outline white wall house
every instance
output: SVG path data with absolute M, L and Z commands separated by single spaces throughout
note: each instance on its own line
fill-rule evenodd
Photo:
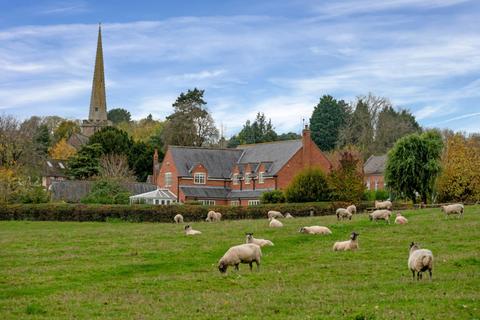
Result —
M 141 204 L 163 205 L 168 205 L 172 204 L 176 202 L 176 196 L 170 190 L 166 189 L 159 189 L 152 191 L 132 196 L 129 197 L 130 201 L 130 204 L 136 204 L 143 203 Z

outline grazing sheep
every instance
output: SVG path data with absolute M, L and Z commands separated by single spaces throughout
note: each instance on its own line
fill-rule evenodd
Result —
M 287 219 L 291 219 L 294 218 L 291 214 L 287 212 L 285 215 L 286 220 Z
M 446 219 L 447 219 L 449 215 L 455 214 L 459 214 L 458 215 L 459 218 L 463 217 L 464 209 L 464 208 L 463 204 L 462 204 L 459 203 L 450 205 L 442 206 L 440 210 L 446 214 Z
M 267 216 L 268 214 L 268 219 L 275 218 L 282 218 L 285 216 L 281 215 L 283 214 L 277 211 L 271 210 L 269 212 L 268 210 Z
M 300 228 L 299 232 L 301 233 L 312 234 L 332 234 L 331 230 L 329 228 L 322 226 L 311 226 L 307 227 L 304 227 Z
M 371 213 L 370 212 L 369 218 L 371 221 L 384 220 L 389 224 L 390 224 L 390 220 L 391 211 L 387 210 L 376 210 Z
M 417 280 L 422 279 L 422 273 L 428 270 L 431 279 L 432 279 L 433 259 L 434 261 L 433 255 L 431 251 L 426 249 L 420 249 L 419 245 L 413 242 L 410 245 L 410 250 L 408 262 L 408 267 L 412 272 L 413 278 L 415 281 L 415 272 L 417 272 Z
M 248 263 L 251 271 L 253 262 L 255 262 L 257 266 L 257 270 L 259 270 L 261 258 L 262 254 L 260 246 L 255 244 L 249 243 L 235 246 L 228 249 L 224 256 L 220 260 L 218 264 L 218 268 L 221 273 L 226 273 L 228 266 L 235 266 L 236 271 L 240 269 L 238 267 L 240 263 Z
M 176 216 L 175 214 L 174 221 L 174 222 L 178 224 L 179 223 L 183 223 L 184 221 L 184 219 L 182 215 L 181 214 L 177 214 Z
M 185 233 L 187 236 L 190 235 L 194 235 L 201 234 L 201 232 L 193 229 L 192 228 L 190 225 L 186 225 L 184 229 L 185 229 Z
M 351 220 L 352 216 L 352 213 L 346 209 L 342 208 L 338 208 L 336 211 L 337 220 L 346 219 L 347 219 Z
M 269 227 L 283 227 L 283 224 L 278 220 L 274 218 L 276 217 L 272 217 L 270 220 Z
M 353 205 L 348 206 L 347 209 L 351 214 L 356 214 L 357 212 L 356 206 L 352 204 Z
M 359 248 L 358 242 L 357 238 L 359 234 L 355 232 L 351 232 L 350 240 L 340 242 L 336 242 L 333 246 L 333 251 L 342 251 L 355 250 Z
M 408 219 L 404 217 L 401 213 L 396 213 L 395 224 L 406 224 L 408 223 Z
M 386 209 L 391 210 L 392 206 L 391 200 L 390 202 L 389 200 L 383 201 L 377 201 L 376 199 L 375 204 L 375 209 Z
M 262 239 L 257 239 L 253 237 L 253 233 L 246 233 L 246 243 L 252 243 L 257 245 L 261 247 L 268 246 L 274 246 L 274 245 L 270 240 Z
M 210 211 L 209 211 L 207 215 L 206 221 L 209 222 L 219 222 L 221 220 L 222 214 L 220 212 Z

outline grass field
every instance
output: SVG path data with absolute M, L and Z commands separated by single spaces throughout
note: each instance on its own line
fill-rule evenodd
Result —
M 0 314 L 2 319 L 85 319 L 100 318 L 123 319 L 270 319 L 480 319 L 480 206 L 469 206 L 462 221 L 453 217 L 446 221 L 438 208 L 404 212 L 410 223 L 403 226 L 369 222 L 365 214 L 355 216 L 351 222 L 337 222 L 333 216 L 286 219 L 283 229 L 268 229 L 268 220 L 227 221 L 215 224 L 193 223 L 194 228 L 203 231 L 202 236 L 185 237 L 181 225 L 167 224 L 111 222 L 107 223 L 42 222 L 15 221 L 0 222 Z M 258 237 L 272 240 L 276 246 L 264 248 L 261 272 L 250 272 L 247 265 L 240 265 L 239 273 L 229 269 L 227 275 L 221 275 L 216 268 L 217 261 L 230 246 L 243 243 L 246 231 L 252 231 Z M 433 280 L 413 281 L 407 266 L 409 243 L 416 240 L 432 251 L 435 257 Z M 352 230 L 359 232 L 360 249 L 355 252 L 332 252 L 331 248 L 335 240 L 347 240 Z M 315 236 L 297 233 L 300 226 L 323 225 L 330 227 L 334 234 L 327 236 Z

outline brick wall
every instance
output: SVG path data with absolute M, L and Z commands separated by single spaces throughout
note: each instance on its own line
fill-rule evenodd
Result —
M 375 190 L 375 181 L 377 181 L 377 190 L 383 190 L 385 189 L 384 176 L 380 174 L 372 174 L 370 175 L 366 175 L 364 178 L 365 185 L 367 186 L 367 189 L 371 190 Z

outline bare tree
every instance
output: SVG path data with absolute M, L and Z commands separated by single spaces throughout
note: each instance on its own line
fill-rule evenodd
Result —
M 107 178 L 112 178 L 117 179 L 123 181 L 135 181 L 135 177 L 133 171 L 129 168 L 127 156 L 111 153 L 104 155 L 100 158 L 100 176 Z

